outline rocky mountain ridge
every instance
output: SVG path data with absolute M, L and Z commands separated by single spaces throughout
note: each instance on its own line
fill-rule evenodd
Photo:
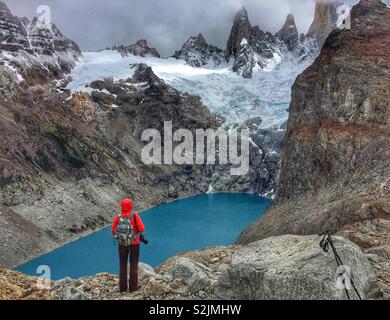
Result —
M 221 64 L 224 60 L 223 50 L 215 46 L 208 44 L 201 33 L 197 36 L 192 36 L 185 42 L 180 50 L 176 51 L 172 57 L 185 60 L 189 65 L 195 67 L 199 67 L 210 64 L 210 65 L 217 66 Z
M 39 19 L 35 17 L 31 22 L 26 18 L 20 18 L 13 15 L 5 4 L 0 1 L 0 38 L 1 60 L 6 63 L 10 72 L 11 76 L 16 76 L 20 80 L 24 78 L 39 80 L 50 78 L 53 79 L 62 74 L 69 72 L 74 65 L 81 53 L 79 47 L 71 40 L 65 37 L 56 26 L 52 23 L 48 25 L 41 23 Z
M 158 51 L 154 48 L 149 47 L 147 40 L 143 39 L 136 41 L 136 43 L 128 46 L 123 45 L 119 46 L 115 46 L 111 49 L 116 50 L 123 56 L 126 56 L 130 54 L 132 54 L 136 56 L 147 57 L 153 57 L 160 58 L 160 55 Z
M 277 63 L 282 59 L 294 57 L 298 63 L 307 59 L 314 59 L 318 55 L 324 41 L 331 31 L 336 28 L 339 17 L 337 10 L 339 3 L 317 0 L 314 19 L 308 34 L 299 34 L 293 14 L 289 14 L 282 28 L 274 35 L 269 32 L 265 32 L 257 26 L 252 26 L 249 20 L 247 9 L 243 7 L 236 13 L 225 50 L 220 49 L 207 43 L 201 34 L 196 37 L 190 37 L 184 44 L 181 49 L 174 54 L 173 57 L 185 60 L 189 65 L 197 67 L 203 66 L 211 62 L 214 66 L 220 64 L 223 60 L 221 57 L 223 52 L 226 62 L 233 61 L 233 71 L 241 75 L 245 78 L 251 78 L 254 71 L 263 69 L 270 65 Z

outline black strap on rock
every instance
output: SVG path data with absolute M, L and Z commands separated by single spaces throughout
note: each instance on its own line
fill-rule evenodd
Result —
M 324 252 L 328 252 L 330 246 L 332 250 L 336 261 L 336 262 L 339 267 L 343 265 L 344 265 L 339 255 L 338 254 L 336 249 L 334 245 L 333 239 L 332 239 L 330 230 L 327 230 L 319 235 L 319 236 L 323 236 L 323 238 L 320 242 L 320 246 Z M 350 282 L 359 300 L 362 300 L 361 296 L 358 291 L 356 287 L 352 278 L 351 276 Z M 345 286 L 345 291 L 349 301 L 351 298 L 349 294 L 348 290 Z

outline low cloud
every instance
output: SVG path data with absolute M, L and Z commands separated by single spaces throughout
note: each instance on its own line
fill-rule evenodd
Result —
M 243 5 L 247 7 L 251 23 L 267 31 L 275 32 L 280 29 L 288 13 L 295 15 L 299 31 L 306 33 L 313 19 L 315 4 L 314 0 L 184 0 L 114 0 L 110 1 L 102 0 L 3 0 L 17 16 L 35 16 L 36 7 L 43 4 L 50 6 L 53 20 L 64 33 L 79 44 L 82 50 L 98 50 L 118 44 L 133 44 L 137 39 L 144 38 L 164 56 L 170 56 L 190 36 L 201 32 L 209 42 L 224 48 L 229 34 L 235 12 Z

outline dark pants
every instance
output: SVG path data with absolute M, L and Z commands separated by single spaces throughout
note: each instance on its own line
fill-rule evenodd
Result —
M 123 246 L 119 245 L 118 247 L 120 264 L 120 269 L 119 282 L 120 292 L 124 292 L 128 290 L 131 292 L 136 291 L 138 287 L 138 265 L 140 245 L 138 243 L 137 245 Z M 127 279 L 128 269 L 127 270 L 129 255 L 130 257 L 130 270 L 129 279 Z

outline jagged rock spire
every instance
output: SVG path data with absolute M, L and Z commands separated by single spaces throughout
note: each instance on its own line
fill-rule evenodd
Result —
M 248 14 L 246 8 L 242 7 L 237 13 L 235 17 L 234 22 L 230 34 L 227 45 L 226 53 L 228 57 L 233 56 L 237 58 L 241 48 L 241 42 L 243 38 L 249 40 L 251 31 L 251 26 L 248 18 Z
M 239 12 L 237 13 L 236 18 L 248 18 L 248 14 L 247 10 L 245 6 L 242 6 Z
M 264 32 L 257 26 L 252 27 L 249 20 L 247 11 L 245 7 L 242 7 L 235 17 L 227 43 L 226 52 L 226 58 L 228 62 L 232 57 L 234 60 L 233 70 L 246 77 L 251 78 L 253 68 L 262 68 L 266 65 L 267 59 L 273 58 L 275 50 L 275 39 L 272 34 Z
M 294 51 L 298 46 L 299 42 L 299 36 L 298 29 L 297 29 L 294 16 L 290 13 L 287 17 L 285 22 L 282 28 L 276 35 L 277 37 L 285 43 L 287 47 L 290 51 Z
M 335 2 L 326 0 L 316 0 L 315 14 L 314 19 L 312 24 L 307 35 L 307 36 L 312 38 L 317 41 L 319 46 L 321 47 L 330 33 L 337 27 L 337 21 L 338 17 L 337 10 L 337 5 Z

